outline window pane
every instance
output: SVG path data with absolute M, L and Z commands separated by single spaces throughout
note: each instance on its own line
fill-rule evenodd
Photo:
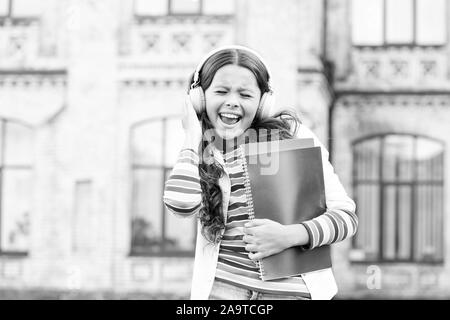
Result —
M 203 1 L 203 13 L 206 14 L 215 15 L 213 14 L 222 15 L 233 14 L 234 12 L 235 4 L 234 0 L 205 0 L 207 1 Z
M 31 201 L 32 179 L 32 175 L 30 170 L 14 170 L 10 169 L 3 172 L 3 182 L 1 198 L 2 199 L 1 218 L 1 231 L 0 229 L 1 239 L 1 251 L 27 251 L 29 248 L 29 222 L 31 211 Z
M 426 210 L 425 204 L 424 187 L 422 186 L 416 186 L 415 202 L 416 208 L 415 226 L 414 249 L 415 247 L 414 253 L 414 257 L 417 261 L 422 257 L 421 252 L 423 252 L 424 228 L 420 226 L 424 224 L 424 213 Z
M 387 43 L 412 43 L 414 39 L 413 38 L 413 0 L 386 0 L 386 39 Z
M 399 243 L 399 247 L 398 258 L 403 259 L 408 259 L 413 258 L 410 256 L 411 252 L 411 222 L 411 214 L 412 210 L 411 205 L 412 198 L 410 186 L 399 186 L 398 194 L 399 198 L 398 210 L 399 218 L 399 230 L 400 234 L 398 235 Z
M 417 176 L 418 180 L 426 180 L 443 181 L 443 148 L 442 144 L 435 141 L 423 138 L 418 138 L 417 141 Z
M 432 190 L 430 186 L 422 185 L 417 187 L 418 196 L 417 197 L 417 215 L 418 219 L 417 224 L 418 233 L 417 258 L 423 260 L 433 260 L 433 256 L 437 254 L 437 249 L 435 245 L 432 241 L 432 229 L 433 231 L 432 220 L 433 215 L 432 206 L 432 201 L 431 194 Z
M 377 138 L 376 139 L 372 139 L 359 143 L 355 147 L 356 157 L 355 161 L 357 162 L 356 173 L 358 180 L 370 180 L 374 181 L 379 180 L 379 170 L 380 148 L 381 139 Z
M 417 190 L 416 204 L 417 210 L 417 220 L 416 227 L 417 235 L 415 256 L 420 260 L 429 261 L 434 261 L 442 258 L 442 232 L 443 228 L 442 219 L 443 190 L 441 186 L 423 185 L 418 185 Z
M 168 251 L 174 250 L 183 251 L 194 251 L 195 240 L 196 232 L 195 234 L 196 222 L 197 221 L 194 217 L 186 218 L 181 218 L 176 216 L 172 213 L 164 206 L 165 210 L 166 232 L 166 245 L 165 249 Z M 166 174 L 166 179 L 167 179 L 171 171 L 167 169 Z
M 368 216 L 368 220 L 370 231 L 369 245 L 367 249 L 368 253 L 374 256 L 379 253 L 380 247 L 379 245 L 380 241 L 380 188 L 378 185 L 371 185 L 366 187 L 366 196 L 367 200 L 366 205 L 366 215 Z
M 389 135 L 385 137 L 384 141 L 383 156 L 383 181 L 411 181 L 413 177 L 413 162 L 414 138 L 410 136 Z
M 433 201 L 434 207 L 433 212 L 435 212 L 435 220 L 434 229 L 433 233 L 435 237 L 436 249 L 437 252 L 435 258 L 437 260 L 443 260 L 443 232 L 444 228 L 443 219 L 443 195 L 444 191 L 442 186 L 435 186 L 433 192 L 434 197 Z
M 4 158 L 4 126 L 5 122 L 0 118 L 0 167 L 3 166 Z
M 75 200 L 72 224 L 72 251 L 79 253 L 88 253 L 93 250 L 96 242 L 95 240 L 98 226 L 96 222 L 96 214 L 92 209 L 92 181 L 77 181 L 75 184 Z
M 33 17 L 41 15 L 43 6 L 42 1 L 28 0 L 13 0 L 12 9 L 12 15 L 15 17 Z
M 193 251 L 194 247 L 194 241 L 195 231 L 194 227 L 195 225 L 196 219 L 192 218 L 183 218 L 177 217 L 166 209 L 166 217 L 166 250 L 169 251 L 177 250 L 188 251 Z
M 163 165 L 162 140 L 163 124 L 161 120 L 157 122 L 148 122 L 140 125 L 134 128 L 131 135 L 132 143 L 132 158 L 133 164 L 150 165 Z
M 435 250 L 436 250 L 435 244 L 433 242 L 433 219 L 434 215 L 433 208 L 432 186 L 428 185 L 424 187 L 425 206 L 424 217 L 424 222 L 423 227 L 425 228 L 424 233 L 425 237 L 424 242 L 424 251 L 423 253 L 426 259 L 431 259 L 436 254 Z
M 8 10 L 9 6 L 9 0 L 0 0 L 0 16 L 7 16 L 8 14 L 9 8 Z
M 171 13 L 174 14 L 200 14 L 200 4 L 201 0 L 171 0 Z
M 417 32 L 416 30 L 417 43 L 423 45 L 437 45 L 446 43 L 446 0 L 417 0 L 417 6 L 416 14 L 417 24 Z
M 30 165 L 33 163 L 32 158 L 33 158 L 32 137 L 32 130 L 29 128 L 17 123 L 11 122 L 6 122 L 5 141 L 4 152 L 5 150 L 5 165 Z
M 435 181 L 439 181 L 443 182 L 444 178 L 444 154 L 443 152 L 439 154 L 432 158 L 433 165 L 433 170 L 431 179 Z
M 172 119 L 168 119 L 166 123 L 166 157 L 165 155 L 166 164 L 165 162 L 166 167 L 172 167 L 175 163 L 184 141 L 184 132 L 182 126 L 181 119 L 176 118 Z
M 379 250 L 379 207 L 380 203 L 379 194 L 379 189 L 378 185 L 360 185 L 357 188 L 356 199 L 358 210 L 357 210 L 359 221 L 358 232 L 356 235 L 357 248 L 364 249 L 367 259 L 375 259 Z
M 197 223 L 197 219 L 193 217 L 183 218 L 178 217 L 168 210 L 166 206 L 163 205 L 166 222 L 166 250 L 169 251 L 173 250 L 184 251 L 194 251 L 195 245 Z M 171 172 L 171 170 L 166 170 L 165 181 L 168 179 Z
M 354 45 L 383 45 L 383 0 L 352 0 L 352 40 Z
M 133 172 L 133 197 L 132 201 L 133 205 L 132 234 L 132 246 L 134 250 L 149 252 L 159 252 L 162 244 L 162 216 L 163 212 L 162 203 L 163 181 L 163 170 L 155 169 L 135 169 Z
M 396 231 L 396 199 L 395 186 L 387 186 L 384 190 L 384 206 L 382 211 L 383 217 L 383 226 L 382 230 L 383 246 L 383 254 L 382 258 L 385 259 L 391 260 L 396 258 L 396 249 L 395 245 Z
M 146 0 L 135 0 L 134 3 L 134 14 L 137 15 L 167 15 L 168 11 L 168 0 L 154 0 L 150 1 Z

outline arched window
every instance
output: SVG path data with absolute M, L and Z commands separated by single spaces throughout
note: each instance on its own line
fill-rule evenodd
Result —
M 32 129 L 20 123 L 6 120 L 0 118 L 0 253 L 5 254 L 25 254 L 29 251 L 30 221 L 32 193 L 32 172 L 33 156 Z
M 162 118 L 138 123 L 131 128 L 132 206 L 132 226 L 131 255 L 193 255 L 195 241 L 196 219 L 182 219 L 175 216 L 167 210 L 163 203 L 163 192 L 165 183 L 181 149 L 184 136 L 180 119 L 174 117 L 170 118 Z
M 386 134 L 358 140 L 353 145 L 353 173 L 354 193 L 359 221 L 359 230 L 353 241 L 353 245 L 357 252 L 363 252 L 361 260 L 368 261 L 403 262 L 427 262 L 434 263 L 443 261 L 443 206 L 444 148 L 441 142 L 421 136 L 401 134 Z

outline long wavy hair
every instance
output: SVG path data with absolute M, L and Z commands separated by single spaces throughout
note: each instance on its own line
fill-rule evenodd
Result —
M 221 232 L 225 227 L 222 204 L 222 193 L 218 182 L 224 173 L 224 169 L 217 161 L 214 157 L 212 152 L 209 151 L 213 142 L 204 135 L 199 148 L 200 161 L 199 168 L 200 182 L 202 190 L 202 206 L 199 212 L 199 218 L 201 225 L 201 232 L 204 237 L 212 243 L 217 243 L 220 239 Z M 253 73 L 257 81 L 258 86 L 262 94 L 269 91 L 269 74 L 263 62 L 255 55 L 247 51 L 233 48 L 221 50 L 207 59 L 200 70 L 199 79 L 199 84 L 205 92 L 209 88 L 216 73 L 219 69 L 226 65 L 232 64 L 246 68 Z M 270 133 L 271 130 L 277 130 L 277 136 L 280 140 L 294 137 L 300 124 L 300 120 L 294 111 L 288 110 L 280 110 L 272 117 L 264 119 L 256 115 L 249 129 L 259 130 L 263 129 Z M 214 128 L 205 110 L 198 116 L 201 123 L 203 133 Z M 193 74 L 189 83 L 192 84 L 193 80 Z

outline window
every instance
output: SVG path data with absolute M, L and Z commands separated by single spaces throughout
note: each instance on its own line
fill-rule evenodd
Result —
M 29 249 L 29 225 L 31 210 L 32 182 L 32 130 L 22 124 L 2 119 L 0 119 L 0 253 L 13 254 L 26 254 Z
M 353 154 L 354 164 L 353 173 L 354 193 L 358 208 L 359 230 L 353 240 L 353 248 L 363 253 L 363 261 L 376 262 L 421 262 L 428 263 L 443 262 L 443 183 L 444 149 L 442 143 L 428 138 L 413 135 L 387 134 L 357 141 L 353 145 Z
M 9 0 L 0 0 L 0 17 L 5 17 L 10 15 L 10 5 Z
M 185 255 L 192 256 L 195 243 L 196 219 L 180 218 L 175 216 L 167 210 L 163 203 L 163 192 L 165 183 L 181 149 L 184 136 L 180 118 L 163 118 L 139 123 L 131 128 L 132 182 L 132 219 L 131 226 L 132 230 L 131 251 L 132 255 Z
M 0 0 L 0 18 L 8 18 L 19 19 L 34 18 L 41 15 L 43 6 L 41 2 L 32 0 Z
M 444 45 L 446 42 L 446 4 L 447 0 L 352 0 L 352 40 L 354 45 L 371 46 L 396 45 L 416 45 L 423 46 Z
M 96 213 L 93 209 L 93 184 L 91 180 L 80 180 L 75 181 L 74 192 L 74 203 L 73 214 L 71 223 L 72 231 L 72 252 L 78 254 L 78 253 L 87 254 L 91 253 L 96 243 L 98 226 L 98 218 Z
M 231 15 L 234 11 L 234 0 L 159 0 L 154 0 L 150 1 L 146 0 L 134 0 L 134 12 L 136 16 L 150 16 L 173 15 Z

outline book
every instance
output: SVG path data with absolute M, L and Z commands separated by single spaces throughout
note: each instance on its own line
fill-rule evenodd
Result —
M 294 224 L 315 218 L 326 211 L 325 193 L 321 152 L 320 147 L 314 145 L 313 139 L 289 139 L 287 140 L 251 143 L 241 146 L 241 154 L 243 162 L 247 201 L 250 219 L 270 219 L 283 224 Z M 331 254 L 329 244 L 309 250 L 299 246 L 289 248 L 277 254 L 264 258 L 258 262 L 261 279 L 265 281 L 292 276 L 297 276 L 303 273 L 319 270 L 331 267 Z

